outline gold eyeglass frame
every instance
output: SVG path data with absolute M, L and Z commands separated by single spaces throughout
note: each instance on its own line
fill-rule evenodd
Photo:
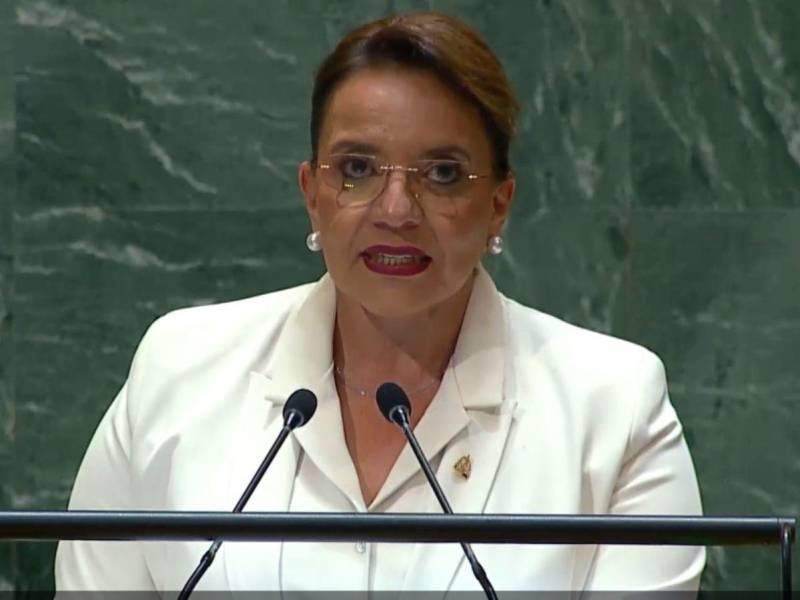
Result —
M 396 164 L 383 164 L 376 167 L 381 172 L 383 179 L 382 185 L 371 199 L 363 202 L 363 206 L 371 203 L 385 191 L 388 184 L 390 173 L 397 171 L 402 171 L 411 174 L 416 174 L 423 170 L 417 166 L 408 166 Z M 416 182 L 415 189 L 411 189 L 411 186 L 407 183 L 408 188 L 415 200 L 420 201 L 421 197 L 420 188 L 424 187 L 419 178 L 415 176 Z M 349 156 L 374 160 L 378 159 L 375 155 L 338 153 L 330 155 L 332 157 L 343 156 Z M 471 181 L 492 177 L 490 174 L 470 173 L 466 173 L 466 180 Z M 432 159 L 420 162 L 443 163 L 454 163 L 464 166 L 465 162 L 451 159 L 437 160 Z M 329 170 L 333 168 L 333 165 L 328 163 L 316 163 L 312 162 L 312 165 L 323 170 Z M 354 189 L 355 185 L 342 181 L 342 187 L 338 190 L 340 194 L 347 189 Z M 407 177 L 405 181 L 410 182 L 411 177 Z

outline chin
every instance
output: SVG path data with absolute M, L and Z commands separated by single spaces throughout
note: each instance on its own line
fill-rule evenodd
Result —
M 445 281 L 441 272 L 431 269 L 412 277 L 386 276 L 357 268 L 341 278 L 332 275 L 337 282 L 340 291 L 370 314 L 378 317 L 390 319 L 402 319 L 419 315 L 443 305 L 456 298 L 465 286 L 464 281 Z M 465 279 L 470 279 L 468 274 Z
M 429 296 L 422 298 L 418 294 L 404 293 L 393 286 L 383 290 L 371 290 L 365 293 L 363 289 L 354 299 L 370 314 L 379 317 L 391 319 L 400 319 L 410 317 L 430 309 L 438 303 Z
M 420 281 L 414 286 L 411 281 L 391 280 L 380 284 L 373 282 L 356 287 L 350 295 L 368 313 L 377 317 L 388 319 L 403 319 L 425 314 L 438 308 L 444 308 L 451 301 L 456 301 L 463 287 L 457 285 L 447 287 L 440 285 L 436 285 L 431 281 L 426 282 Z

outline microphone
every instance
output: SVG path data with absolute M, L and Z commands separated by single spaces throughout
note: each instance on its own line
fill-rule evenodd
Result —
M 387 382 L 379 386 L 376 395 L 377 402 L 381 412 L 387 420 L 401 427 L 441 507 L 446 514 L 453 514 L 452 509 L 443 492 L 410 426 L 411 405 L 407 396 L 400 386 L 392 382 Z M 472 569 L 473 573 L 490 600 L 497 600 L 497 595 L 482 566 L 468 543 L 460 542 L 461 547 Z
M 313 416 L 317 407 L 317 399 L 314 393 L 309 390 L 300 388 L 290 395 L 283 408 L 284 424 L 270 449 L 256 471 L 234 508 L 232 513 L 240 513 L 248 502 L 266 471 L 291 431 L 306 424 Z M 213 562 L 223 540 L 216 539 L 202 557 L 198 565 L 187 581 L 178 597 L 178 600 L 187 600 L 199 581 Z

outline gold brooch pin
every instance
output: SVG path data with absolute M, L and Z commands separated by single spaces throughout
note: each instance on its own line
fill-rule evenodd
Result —
M 472 466 L 471 457 L 469 454 L 459 458 L 458 460 L 454 465 L 454 469 L 459 475 L 465 479 L 469 479 L 471 472 Z

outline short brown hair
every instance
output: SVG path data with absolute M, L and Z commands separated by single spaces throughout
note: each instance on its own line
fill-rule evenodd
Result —
M 478 109 L 492 148 L 494 174 L 501 179 L 510 174 L 509 145 L 515 129 L 519 106 L 507 77 L 497 57 L 479 35 L 460 20 L 438 12 L 413 12 L 385 18 L 363 25 L 346 35 L 322 64 L 317 73 L 313 90 L 310 129 L 313 161 L 317 158 L 319 137 L 328 100 L 338 84 L 355 71 L 388 63 L 429 70 Z

